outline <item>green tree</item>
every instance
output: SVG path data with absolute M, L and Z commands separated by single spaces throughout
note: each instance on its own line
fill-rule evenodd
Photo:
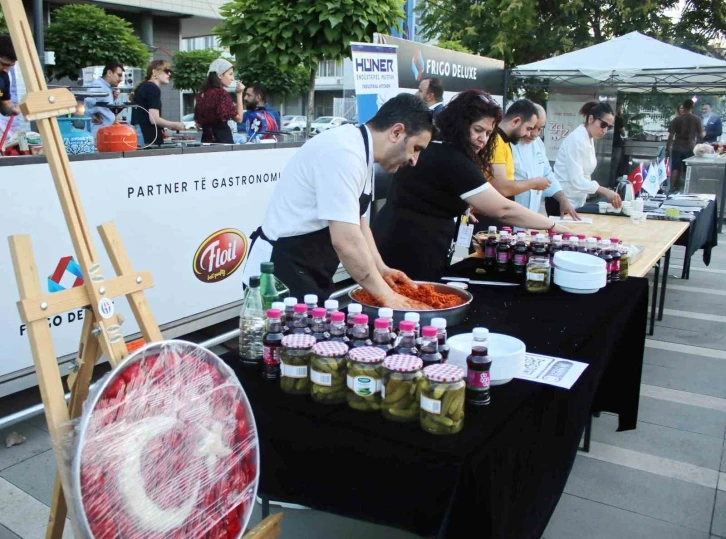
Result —
M 2 11 L 2 9 L 0 9 L 0 34 L 7 33 L 8 31 L 4 15 Z
M 438 41 L 436 44 L 437 47 L 454 51 L 471 54 L 472 52 L 470 49 L 462 45 L 459 41 L 451 40 L 445 40 L 443 41 Z
M 96 6 L 80 4 L 71 4 L 56 9 L 52 14 L 52 21 L 46 30 L 45 39 L 46 49 L 55 52 L 56 64 L 47 67 L 49 76 L 58 79 L 65 76 L 78 81 L 83 67 L 97 65 L 103 65 L 111 61 L 119 62 L 127 66 L 144 68 L 150 59 L 150 54 L 145 44 L 134 34 L 132 24 L 123 19 L 108 14 L 102 9 Z
M 203 85 L 206 80 L 210 64 L 215 60 L 223 56 L 222 52 L 211 49 L 202 49 L 204 50 L 184 51 L 179 51 L 174 54 L 172 59 L 173 79 L 174 88 L 180 91 L 191 91 L 196 94 L 200 91 Z
M 236 77 L 246 85 L 258 82 L 263 83 L 270 93 L 278 94 L 283 96 L 305 94 L 310 88 L 310 83 L 308 70 L 300 66 L 290 68 L 284 71 L 280 69 L 275 65 L 269 62 L 262 63 L 251 60 L 244 54 L 236 59 Z
M 232 0 L 221 7 L 220 11 L 223 21 L 215 30 L 221 41 L 237 58 L 245 56 L 248 62 L 270 63 L 284 71 L 301 66 L 307 71 L 310 91 L 307 128 L 308 134 L 314 111 L 314 92 L 315 78 L 318 62 L 322 60 L 339 60 L 348 55 L 352 41 L 370 41 L 374 32 L 386 31 L 397 26 L 403 17 L 402 0 L 296 0 L 292 1 L 266 0 Z

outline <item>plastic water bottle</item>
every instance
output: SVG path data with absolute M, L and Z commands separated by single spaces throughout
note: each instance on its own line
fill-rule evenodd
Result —
M 242 364 L 259 367 L 263 358 L 263 339 L 265 331 L 265 313 L 260 288 L 260 276 L 251 277 L 240 314 L 239 356 Z

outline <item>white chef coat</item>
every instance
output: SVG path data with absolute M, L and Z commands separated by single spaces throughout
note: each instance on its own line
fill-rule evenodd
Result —
M 564 193 L 575 209 L 582 207 L 587 199 L 587 195 L 595 193 L 599 187 L 598 183 L 590 178 L 597 165 L 597 161 L 593 139 L 589 135 L 584 125 L 580 125 L 567 136 L 562 143 L 558 152 L 554 168 L 554 175 L 560 184 Z
M 551 181 L 550 187 L 543 191 L 529 190 L 515 196 L 515 201 L 521 205 L 535 212 L 539 212 L 540 205 L 542 197 L 551 197 L 563 189 L 555 177 L 546 154 L 546 150 L 542 140 L 538 138 L 529 144 L 521 141 L 515 145 L 511 145 L 515 168 L 514 181 L 526 180 L 538 177 L 544 177 Z

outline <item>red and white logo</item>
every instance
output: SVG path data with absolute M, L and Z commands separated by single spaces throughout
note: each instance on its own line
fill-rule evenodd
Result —
M 194 255 L 193 268 L 196 277 L 201 281 L 207 283 L 219 282 L 231 276 L 241 265 L 247 253 L 248 241 L 246 237 L 241 231 L 234 229 L 222 229 L 207 237 L 201 244 Z

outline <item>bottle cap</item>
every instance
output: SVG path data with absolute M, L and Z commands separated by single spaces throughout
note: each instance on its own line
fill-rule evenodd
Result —
M 536 236 L 538 235 L 538 231 L 533 230 L 531 231 L 530 232 L 530 236 Z
M 605 239 L 601 242 L 603 246 L 607 246 L 611 245 L 611 241 L 609 239 Z
M 369 321 L 368 315 L 364 314 L 358 314 L 354 316 L 353 320 L 354 324 L 358 325 L 363 324 L 368 324 L 368 319 Z
M 562 236 L 557 234 L 553 237 L 554 242 L 555 241 L 562 241 Z
M 577 237 L 579 240 L 584 240 L 586 239 L 586 235 L 584 234 L 578 234 Z
M 261 273 L 272 274 L 274 273 L 274 263 L 272 262 L 262 262 L 260 267 L 261 269 Z
M 251 276 L 249 280 L 249 287 L 252 288 L 258 288 L 260 285 L 260 277 L 258 276 Z
M 503 226 L 501 230 L 504 231 L 511 232 L 512 230 L 512 228 L 508 226 L 505 226 L 504 228 Z
M 491 233 L 496 233 L 497 231 L 497 227 L 495 226 L 489 226 L 488 228 L 488 232 Z
M 271 318 L 275 318 L 279 319 L 281 316 L 281 312 L 279 309 L 271 308 L 272 309 L 268 309 L 266 314 L 268 319 Z
M 294 307 L 294 313 L 300 314 L 308 312 L 307 311 L 307 306 L 304 304 L 296 304 Z
M 481 340 L 487 339 L 489 335 L 489 330 L 486 328 L 476 327 L 478 328 L 474 328 L 472 332 L 474 339 Z
M 314 294 L 308 294 L 304 296 L 304 303 L 307 304 L 317 304 L 318 302 L 318 296 Z
M 274 302 L 270 305 L 272 309 L 276 309 L 282 311 L 286 310 L 285 309 L 285 304 L 282 302 Z
M 587 238 L 586 242 L 589 243 L 596 244 L 597 242 L 597 240 L 593 237 L 589 237 L 591 238 Z
M 413 332 L 415 328 L 415 323 L 412 321 L 406 320 L 399 323 L 399 327 L 401 331 Z
M 600 236 L 594 236 L 594 237 L 598 242 L 601 241 L 602 237 Z
M 352 303 L 348 305 L 347 309 L 349 314 L 358 314 L 362 312 L 362 305 L 357 303 Z
M 536 239 L 539 240 L 544 240 L 546 235 L 539 233 L 537 234 L 536 235 Z
M 610 238 L 611 243 L 613 244 L 617 244 L 621 241 L 617 238 Z
M 294 307 L 298 302 L 297 298 L 293 297 L 286 297 L 288 298 L 284 298 L 284 305 L 287 307 Z
M 526 237 L 526 233 L 522 231 L 520 232 L 518 232 L 517 235 L 518 238 L 525 239 Z
M 374 327 L 377 329 L 388 329 L 389 327 L 389 319 L 387 318 L 377 318 L 374 323 Z
M 327 314 L 327 312 L 325 308 L 321 308 L 320 307 L 312 309 L 312 316 L 316 318 L 325 318 Z
M 442 318 L 438 317 L 436 318 L 432 318 L 431 321 L 431 326 L 432 326 L 438 329 L 446 329 L 447 325 L 447 322 L 445 318 Z
M 409 312 L 405 314 L 404 319 L 406 321 L 410 321 L 415 323 L 419 323 L 420 321 L 420 314 L 418 313 L 413 312 Z
M 509 236 L 509 234 L 506 230 L 502 230 L 500 234 L 500 237 L 505 238 Z
M 563 239 L 565 240 L 569 240 L 569 238 L 573 235 L 570 233 L 564 233 L 563 235 Z
M 378 316 L 381 318 L 389 318 L 389 319 L 393 317 L 393 309 L 384 307 L 378 309 Z
M 568 238 L 570 243 L 575 243 L 579 241 L 578 237 L 574 236 L 572 236 Z
M 331 314 L 331 321 L 334 322 L 341 322 L 345 321 L 345 315 L 343 312 L 337 311 L 332 313 Z
M 336 311 L 339 307 L 339 302 L 336 300 L 329 300 L 331 299 L 324 301 L 324 308 L 328 311 Z
M 424 326 L 421 331 L 422 331 L 422 336 L 427 337 L 433 337 L 437 336 L 438 332 L 437 328 L 432 326 Z

